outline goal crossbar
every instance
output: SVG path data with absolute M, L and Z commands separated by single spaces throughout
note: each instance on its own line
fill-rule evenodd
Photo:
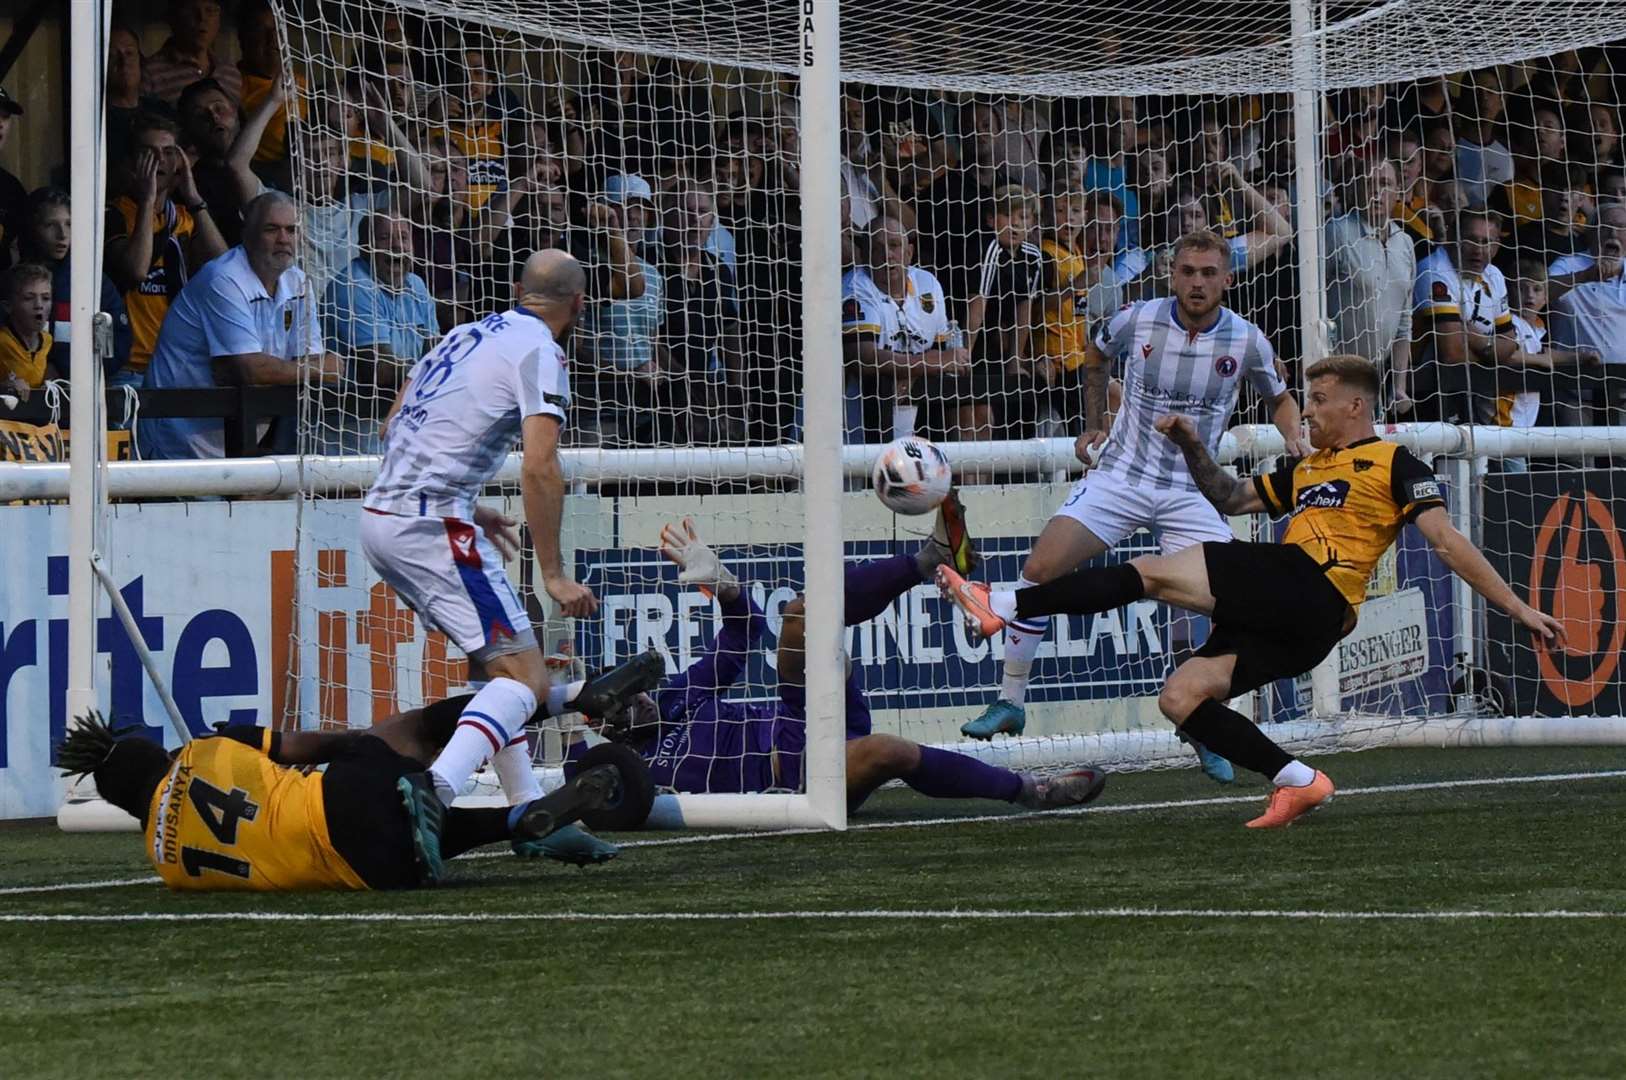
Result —
M 361 492 L 377 478 L 380 456 L 331 457 L 284 455 L 240 459 L 110 462 L 105 466 L 108 496 L 118 498 L 273 496 Z M 574 482 L 680 481 L 700 476 L 721 480 L 793 480 L 803 476 L 801 445 L 776 446 L 561 450 L 567 480 Z M 1599 426 L 1514 428 L 1429 423 L 1398 425 L 1384 431 L 1386 437 L 1424 455 L 1490 459 L 1531 455 L 1563 460 L 1626 453 L 1626 428 Z M 956 469 L 1074 473 L 1081 470 L 1069 438 L 944 443 L 943 449 Z M 0 500 L 66 499 L 69 469 L 66 464 L 0 463 Z M 1220 462 L 1275 456 L 1284 450 L 1280 434 L 1272 425 L 1246 425 L 1231 429 L 1221 442 Z M 849 445 L 842 447 L 842 470 L 850 477 L 868 476 L 883 446 Z M 513 453 L 493 481 L 513 485 L 520 478 L 521 454 Z

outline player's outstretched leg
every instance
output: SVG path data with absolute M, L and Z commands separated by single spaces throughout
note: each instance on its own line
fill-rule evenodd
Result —
M 980 563 L 980 557 L 970 533 L 965 510 L 956 489 L 951 489 L 936 512 L 932 534 L 916 555 L 922 579 L 929 582 L 937 565 L 948 564 L 963 576 L 974 572 Z
M 848 565 L 844 571 L 844 622 L 850 626 L 865 622 L 884 612 L 897 598 L 919 584 L 932 581 L 936 566 L 943 565 L 963 567 L 962 573 L 969 573 L 980 563 L 980 556 L 969 533 L 964 510 L 956 492 L 951 490 L 938 509 L 932 534 L 913 552 Z
M 987 764 L 967 755 L 925 746 L 891 735 L 873 734 L 847 742 L 847 779 L 849 810 L 855 810 L 876 788 L 890 780 L 899 779 L 918 792 L 933 798 L 975 798 L 1002 801 L 1036 809 L 1052 809 L 1090 802 L 1099 795 L 1105 783 L 1105 774 L 1099 769 L 1081 770 L 1050 778 L 1040 778 Z
M 1246 823 L 1249 828 L 1281 828 L 1332 799 L 1336 788 L 1325 774 L 1292 757 L 1250 720 L 1222 703 L 1231 691 L 1238 661 L 1234 654 L 1193 657 L 1174 671 L 1159 697 L 1159 709 L 1186 735 L 1233 763 L 1266 776 L 1276 786 L 1265 813 Z
M 1011 620 L 1006 624 L 999 696 L 983 714 L 961 726 L 962 734 L 978 739 L 989 739 L 998 734 L 1020 735 L 1025 729 L 1025 696 L 1038 650 L 1048 631 L 1050 620 L 1047 616 Z M 1068 503 L 1048 522 L 1025 562 L 1016 588 L 1028 588 L 1046 582 L 1107 550 L 1108 545 L 1070 511 L 1087 481 L 1080 481 Z M 954 567 L 964 577 L 966 571 Z

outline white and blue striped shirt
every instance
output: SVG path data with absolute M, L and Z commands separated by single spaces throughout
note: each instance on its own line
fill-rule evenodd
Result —
M 1220 308 L 1207 328 L 1190 329 L 1181 324 L 1175 299 L 1140 301 L 1125 306 L 1099 329 L 1095 343 L 1106 358 L 1122 360 L 1123 400 L 1096 469 L 1133 485 L 1197 491 L 1179 448 L 1152 426 L 1159 416 L 1175 413 L 1191 416 L 1209 453 L 1217 455 L 1220 439 L 1228 428 L 1244 378 L 1262 395 L 1270 399 L 1287 389 L 1275 367 L 1275 351 L 1260 328 L 1228 309 Z
M 471 519 L 475 500 L 502 464 L 520 434 L 524 419 L 533 415 L 553 416 L 563 423 L 570 400 L 566 359 L 547 324 L 526 309 L 515 309 L 456 327 L 413 367 L 401 407 L 385 431 L 384 459 L 379 475 L 364 498 L 364 507 L 389 513 Z

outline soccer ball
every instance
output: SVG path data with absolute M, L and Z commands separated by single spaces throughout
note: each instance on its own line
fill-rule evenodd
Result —
M 952 469 L 944 453 L 929 440 L 911 436 L 896 440 L 883 449 L 876 462 L 872 475 L 872 484 L 879 500 L 894 513 L 904 515 L 921 515 L 934 511 L 947 495 L 952 485 Z

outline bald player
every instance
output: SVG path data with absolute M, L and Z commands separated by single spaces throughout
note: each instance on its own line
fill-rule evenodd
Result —
M 525 742 L 525 723 L 540 707 L 551 715 L 563 710 L 566 687 L 552 686 L 524 605 L 506 575 L 503 562 L 520 548 L 514 521 L 475 502 L 520 437 L 523 443 L 522 500 L 545 590 L 566 617 L 591 616 L 599 604 L 590 590 L 567 577 L 561 558 L 560 526 L 565 484 L 557 449 L 570 398 L 564 349 L 584 304 L 585 274 L 576 259 L 559 250 L 532 253 L 516 285 L 516 307 L 457 327 L 414 366 L 385 422 L 383 464 L 365 498 L 361 532 L 363 551 L 376 572 L 431 627 L 443 632 L 468 656 L 475 693 L 429 772 L 437 792 L 449 806 L 463 780 L 490 758 L 510 806 L 528 802 L 541 794 Z

